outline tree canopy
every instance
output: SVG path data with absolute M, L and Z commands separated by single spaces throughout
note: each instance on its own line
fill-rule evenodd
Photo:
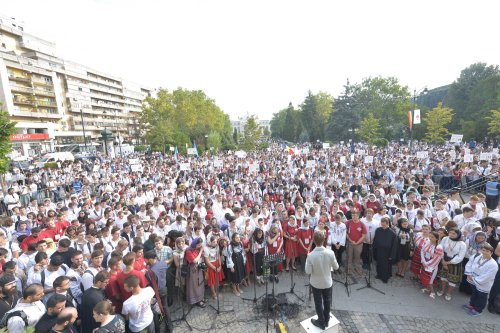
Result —
M 7 156 L 12 150 L 12 144 L 11 146 L 10 136 L 15 133 L 15 127 L 16 123 L 11 121 L 10 121 L 8 113 L 2 109 L 2 105 L 0 102 L 0 174 L 3 174 L 8 171 L 9 162 L 9 158 Z
M 155 150 L 164 151 L 166 144 L 173 146 L 184 147 L 187 143 L 189 147 L 194 141 L 199 146 L 205 144 L 205 135 L 211 136 L 211 142 L 215 143 L 219 141 L 216 137 L 215 133 L 219 134 L 220 143 L 223 148 L 235 146 L 232 137 L 232 129 L 229 117 L 216 105 L 215 101 L 207 97 L 203 91 L 198 90 L 194 91 L 179 88 L 171 92 L 164 89 L 160 89 L 157 94 L 156 98 L 150 97 L 146 98 L 143 105 L 143 111 L 141 115 L 141 121 L 147 132 L 146 137 Z
M 361 128 L 364 119 L 370 117 L 379 121 L 380 129 L 380 139 L 399 141 L 410 136 L 410 131 L 407 115 L 408 111 L 417 108 L 421 110 L 422 119 L 427 118 L 434 108 L 453 109 L 452 121 L 439 129 L 442 133 L 444 128 L 450 133 L 463 134 L 466 140 L 473 138 L 480 140 L 487 135 L 500 135 L 488 126 L 488 121 L 495 119 L 490 110 L 500 110 L 500 66 L 476 63 L 462 70 L 458 78 L 452 83 L 426 91 L 427 93 L 414 96 L 408 87 L 403 85 L 394 77 L 368 77 L 359 83 L 351 84 L 348 80 L 342 93 L 334 98 L 323 92 L 316 94 L 309 91 L 303 102 L 295 109 L 290 102 L 288 107 L 274 114 L 271 124 L 272 136 L 294 142 L 308 140 L 314 141 L 318 140 L 343 141 L 361 138 L 361 133 L 366 134 Z M 413 126 L 413 135 L 415 139 L 429 139 L 431 123 L 425 122 Z M 433 140 L 441 138 L 442 134 L 431 135 Z

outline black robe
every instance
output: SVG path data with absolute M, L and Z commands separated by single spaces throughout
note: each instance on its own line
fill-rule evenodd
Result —
M 93 309 L 96 304 L 106 299 L 103 290 L 95 288 L 93 286 L 86 290 L 85 290 L 82 296 L 82 303 L 79 310 L 79 317 L 82 323 L 82 333 L 92 333 L 94 329 L 100 326 L 93 318 Z
M 395 258 L 397 251 L 396 241 L 397 239 L 396 234 L 390 228 L 384 229 L 380 227 L 376 230 L 373 242 L 373 251 L 375 255 L 377 275 L 377 278 L 385 282 L 392 276 L 392 259 Z

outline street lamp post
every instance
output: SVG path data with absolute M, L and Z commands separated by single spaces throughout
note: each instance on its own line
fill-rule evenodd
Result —
M 413 125 L 414 119 L 414 113 L 416 109 L 417 105 L 416 101 L 417 95 L 426 94 L 428 91 L 427 87 L 423 87 L 425 88 L 420 89 L 417 94 L 417 89 L 414 89 L 413 102 L 413 110 L 411 110 L 410 132 L 410 154 L 412 154 L 413 150 L 413 129 L 414 123 Z
M 117 115 L 117 111 L 113 112 L 115 113 L 115 124 L 118 137 L 118 139 L 117 137 L 119 145 L 120 153 L 120 157 L 123 158 L 122 152 L 122 148 L 120 138 L 120 134 L 118 128 L 118 124 L 117 119 L 118 119 Z
M 82 123 L 82 127 L 84 142 L 86 152 L 87 150 L 87 143 L 85 131 L 84 121 L 83 116 L 83 112 L 81 108 L 80 109 L 80 114 Z

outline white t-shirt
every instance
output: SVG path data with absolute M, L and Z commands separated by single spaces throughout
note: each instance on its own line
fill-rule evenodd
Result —
M 150 287 L 146 287 L 137 295 L 133 295 L 129 298 L 123 303 L 122 314 L 129 316 L 129 326 L 132 332 L 139 332 L 143 330 L 150 325 L 153 321 L 153 313 L 151 309 L 151 300 L 155 295 L 154 290 Z

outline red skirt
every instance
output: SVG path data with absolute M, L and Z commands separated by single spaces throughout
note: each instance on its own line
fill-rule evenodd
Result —
M 287 259 L 291 259 L 295 257 L 298 257 L 299 253 L 298 252 L 298 241 L 292 241 L 289 238 L 285 244 L 285 256 Z
M 216 286 L 217 281 L 216 280 L 216 274 L 215 270 L 208 268 L 208 286 Z M 218 282 L 220 286 L 224 279 L 224 274 L 222 269 L 218 272 L 219 276 L 219 280 Z M 215 261 L 210 263 L 216 267 L 218 267 L 220 266 L 218 261 Z
M 245 270 L 248 275 L 252 270 L 253 268 L 253 258 L 251 253 L 250 252 L 246 252 L 245 255 L 246 257 Z
M 426 271 L 422 268 L 419 275 L 420 281 L 423 287 L 428 289 L 431 284 L 435 284 L 437 281 L 436 277 L 437 275 L 437 268 L 435 268 L 435 270 L 431 272 L 428 272 Z
M 421 258 L 421 248 L 417 247 L 412 257 L 410 269 L 412 273 L 416 276 L 418 276 L 422 267 Z

